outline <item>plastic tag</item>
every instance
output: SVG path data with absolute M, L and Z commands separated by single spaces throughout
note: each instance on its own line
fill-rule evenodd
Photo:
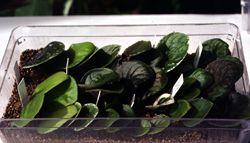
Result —
M 196 48 L 196 52 L 193 65 L 194 65 L 195 68 L 197 68 L 199 63 L 200 58 L 203 48 L 202 44 L 201 43 L 200 41 L 199 44 L 199 45 L 197 49 Z
M 22 106 L 24 107 L 28 101 L 28 94 L 27 89 L 24 78 L 22 78 L 22 79 L 18 85 L 17 87 L 18 91 L 18 93 Z
M 68 68 L 69 62 L 69 58 L 67 58 L 66 62 L 65 73 L 68 74 Z
M 17 84 L 18 84 L 21 78 L 20 74 L 19 65 L 18 67 L 18 62 L 16 61 L 14 66 L 14 70 Z
M 135 100 L 135 94 L 133 94 L 133 95 L 130 106 L 132 108 L 134 104 Z
M 96 104 L 97 106 L 101 95 L 101 92 L 103 91 L 99 90 L 96 102 Z
M 173 98 L 181 87 L 183 85 L 184 81 L 183 75 L 182 73 L 174 85 L 172 89 L 171 96 Z

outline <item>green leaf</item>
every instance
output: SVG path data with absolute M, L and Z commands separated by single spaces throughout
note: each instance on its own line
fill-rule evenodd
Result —
M 199 83 L 200 87 L 203 89 L 207 88 L 208 87 L 212 84 L 213 80 L 213 77 L 210 73 L 203 69 L 199 68 L 195 70 L 189 77 L 195 78 Z
M 148 51 L 151 50 L 152 46 L 150 41 L 139 41 L 137 42 L 125 49 L 125 52 L 124 50 L 123 55 L 127 57 L 131 57 L 136 56 L 140 54 Z
M 42 121 L 39 125 L 38 130 L 37 128 L 38 133 L 42 134 L 46 134 L 51 132 L 62 126 L 64 124 L 77 113 L 77 107 L 74 105 L 70 105 L 64 108 L 58 110 L 54 112 L 49 114 L 46 118 L 59 118 L 55 120 L 50 120 Z
M 94 93 L 92 92 L 97 92 L 101 91 L 102 93 L 102 95 L 107 94 L 121 94 L 124 90 L 124 89 L 123 85 L 118 82 L 110 85 L 106 85 L 105 87 L 105 85 L 100 88 L 90 89 L 86 89 L 85 92 Z
M 229 45 L 225 42 L 222 40 L 218 38 L 214 38 L 206 41 L 202 44 L 203 48 L 199 62 L 199 67 L 204 67 L 211 62 L 215 60 L 219 57 L 223 57 L 227 55 L 230 55 Z
M 194 86 L 196 84 L 197 80 L 195 78 L 191 77 L 185 77 L 184 80 L 184 82 L 179 91 L 182 92 L 188 90 Z
M 23 119 L 29 119 L 27 120 L 22 120 L 15 122 L 15 125 L 18 127 L 23 127 L 29 123 L 39 112 L 43 105 L 44 99 L 45 94 L 69 78 L 69 76 L 63 72 L 57 72 L 49 77 L 37 86 L 34 91 L 32 95 L 31 100 L 26 104 L 28 105 L 24 106 L 21 112 L 20 118 Z
M 78 127 L 73 130 L 78 131 L 79 131 L 84 129 L 92 123 L 98 114 L 99 113 L 99 109 L 98 108 L 95 104 L 91 103 L 87 103 L 83 105 L 82 108 L 81 113 L 83 116 L 83 118 L 91 118 L 89 119 L 83 119 L 85 120 L 80 122 L 83 122 L 78 126 L 80 127 Z
M 81 103 L 77 102 L 75 102 L 74 105 L 75 105 L 77 109 L 77 113 L 75 114 L 74 119 L 69 122 L 67 126 L 70 127 L 68 126 L 72 125 L 79 115 L 81 111 L 82 107 Z
M 81 86 L 85 88 L 86 89 L 90 89 L 99 88 L 105 85 L 110 84 L 119 80 L 119 75 L 117 73 L 110 69 L 106 68 L 96 68 L 87 72 L 82 78 L 80 82 L 84 84 L 84 85 Z
M 177 102 L 170 107 L 170 114 L 169 112 L 170 117 L 179 119 L 183 117 L 191 108 L 190 104 L 185 100 L 178 100 Z
M 216 84 L 212 86 L 208 91 L 207 96 L 208 94 L 208 99 L 210 99 L 212 101 L 218 101 L 218 99 L 221 99 L 227 95 L 228 95 L 229 91 L 230 93 L 230 88 L 229 90 L 228 86 L 224 85 L 216 85 Z
M 184 93 L 183 94 L 181 98 L 181 99 L 189 101 L 193 99 L 194 99 L 199 96 L 201 92 L 200 89 L 196 88 L 191 88 L 191 89 Z
M 152 80 L 155 76 L 155 74 L 152 68 L 146 64 L 142 62 L 138 61 L 129 61 L 127 62 L 123 62 L 117 67 L 116 67 L 115 71 L 119 74 L 121 78 L 131 81 L 135 89 L 139 88 L 143 84 L 145 89 L 146 85 L 144 84 Z
M 188 46 L 188 42 L 189 40 L 188 36 L 182 33 L 176 32 L 172 32 L 174 33 L 171 33 L 161 39 L 158 45 L 158 48 L 162 48 L 161 49 L 165 48 L 165 54 L 167 58 L 167 60 L 165 63 L 164 70 L 166 73 L 172 70 L 178 65 L 180 64 L 183 59 L 184 59 L 187 54 L 189 44 Z
M 111 127 L 114 122 L 117 121 L 120 116 L 118 112 L 115 110 L 111 108 L 109 108 L 105 110 L 104 115 L 105 116 L 103 116 L 95 122 L 94 123 L 97 128 L 97 130 L 107 129 L 107 128 Z M 102 119 L 103 118 L 102 117 L 107 118 L 109 119 Z
M 52 15 L 52 5 L 49 0 L 32 0 L 30 4 L 16 9 L 15 12 L 15 16 L 35 16 L 48 15 Z
M 100 49 L 99 49 L 87 59 L 79 65 L 79 68 L 83 70 L 83 71 L 87 71 L 94 68 L 98 68 L 105 67 L 112 63 L 115 59 L 117 56 L 120 49 L 120 45 L 109 45 L 105 46 Z
M 140 127 L 135 127 L 137 128 L 133 129 L 134 131 L 133 135 L 136 137 L 140 137 L 147 134 L 150 130 L 151 129 L 151 125 L 150 121 L 142 119 L 143 120 L 139 121 L 140 123 Z
M 152 120 L 150 120 L 150 122 L 152 126 L 149 132 L 147 133 L 151 135 L 156 134 L 161 132 L 165 129 L 170 125 L 170 118 L 167 116 L 163 114 L 158 115 L 154 116 Z
M 72 104 L 76 102 L 78 98 L 78 91 L 77 84 L 74 78 L 70 76 L 69 76 L 70 78 L 54 88 L 47 93 L 44 95 L 46 95 L 45 99 L 45 103 L 48 105 L 52 105 L 53 107 L 54 102 L 58 103 L 64 106 L 67 106 Z
M 211 101 L 201 98 L 197 99 L 195 99 L 190 102 L 191 106 L 191 110 L 188 113 L 187 117 L 192 119 L 188 121 L 184 121 L 183 124 L 188 127 L 193 127 L 200 123 L 203 119 L 204 118 L 205 118 L 213 106 L 213 103 Z
M 92 54 L 93 54 L 96 48 L 94 44 L 90 42 L 84 42 L 82 43 L 72 44 L 68 50 L 67 52 L 69 56 L 69 63 L 68 67 L 71 68 L 72 68 L 78 65 L 86 59 Z
M 135 117 L 135 114 L 133 110 L 129 105 L 125 104 L 123 104 L 122 107 L 122 112 L 120 113 L 121 117 L 131 117 L 131 119 L 126 118 L 126 119 L 117 120 L 117 121 L 112 124 L 111 128 L 109 128 L 108 127 L 107 132 L 112 133 L 116 132 L 127 126 L 133 121 L 133 117 Z
M 63 53 L 65 48 L 64 44 L 60 42 L 55 41 L 50 43 L 49 43 L 45 48 L 41 49 L 41 51 L 34 55 L 30 61 L 26 63 L 27 64 L 22 67 L 24 68 L 30 68 L 38 66 L 47 62 L 54 59 L 59 55 Z
M 151 97 L 158 93 L 159 92 L 167 85 L 168 79 L 167 75 L 164 72 L 160 71 L 156 73 L 156 77 L 152 86 L 145 94 L 142 98 L 144 100 L 150 99 L 150 97 Z
M 125 104 L 123 104 L 123 109 L 122 116 L 125 117 L 135 117 L 135 114 L 133 110 L 129 105 Z

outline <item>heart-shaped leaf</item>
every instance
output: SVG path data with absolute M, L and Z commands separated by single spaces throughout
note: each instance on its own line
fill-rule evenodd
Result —
M 218 101 L 218 99 L 222 99 L 223 97 L 227 96 L 230 91 L 230 88 L 227 87 L 229 86 L 216 84 L 214 85 L 209 89 L 207 94 L 209 99 L 212 101 Z
M 151 135 L 156 134 L 161 132 L 165 129 L 170 125 L 170 118 L 167 116 L 163 114 L 158 115 L 154 116 L 152 120 L 150 120 L 150 122 L 152 126 L 149 132 L 147 133 Z
M 165 65 L 163 69 L 164 69 L 165 72 L 168 72 L 172 70 L 178 65 L 180 64 L 183 59 L 184 59 L 187 54 L 189 44 L 188 46 L 188 42 L 189 40 L 188 36 L 182 33 L 176 32 L 172 32 L 174 33 L 171 33 L 161 39 L 158 45 L 158 48 L 163 49 L 165 49 L 165 56 L 167 57 L 167 61 L 165 61 Z
M 82 78 L 80 82 L 84 84 L 80 87 L 84 87 L 86 89 L 94 89 L 99 88 L 105 85 L 110 84 L 119 80 L 119 75 L 115 72 L 113 70 L 106 68 L 96 68 L 87 72 Z
M 200 87 L 203 89 L 204 89 L 211 85 L 213 81 L 213 77 L 210 73 L 203 69 L 199 68 L 195 70 L 189 77 L 195 78 L 199 83 Z
M 206 41 L 202 44 L 203 48 L 200 58 L 199 63 L 199 67 L 204 67 L 211 62 L 215 60 L 219 57 L 223 57 L 227 55 L 230 55 L 229 45 L 224 41 L 218 38 L 214 38 Z
M 87 103 L 82 106 L 81 114 L 82 114 L 84 118 L 90 118 L 88 119 L 84 119 L 84 121 L 80 121 L 83 123 L 80 123 L 79 127 L 78 127 L 73 130 L 78 131 L 79 131 L 84 129 L 90 125 L 94 120 L 98 114 L 99 113 L 99 109 L 98 108 L 95 104 L 91 103 Z
M 140 124 L 138 128 L 137 126 L 134 130 L 133 128 L 134 132 L 133 135 L 136 137 L 140 137 L 147 134 L 150 130 L 151 129 L 151 125 L 150 121 L 142 119 L 140 122 L 139 120 Z
M 193 127 L 200 123 L 203 119 L 204 118 L 205 118 L 213 106 L 213 103 L 211 101 L 201 98 L 197 98 L 199 99 L 195 99 L 190 102 L 191 106 L 191 108 L 189 112 L 188 113 L 187 117 L 192 119 L 188 121 L 184 121 L 183 124 L 188 127 Z
M 67 49 L 67 53 L 69 57 L 69 63 L 68 68 L 72 68 L 78 65 L 90 56 L 94 52 L 96 48 L 94 44 L 90 42 L 84 42 L 82 43 L 72 44 L 68 50 Z
M 98 120 L 94 122 L 95 127 L 98 127 L 97 130 L 107 129 L 108 128 L 116 121 L 117 121 L 120 116 L 118 112 L 115 110 L 111 108 L 109 108 L 105 110 L 102 117 L 105 117 L 102 119 L 98 119 Z M 104 118 L 108 118 L 109 119 L 104 119 Z
M 106 67 L 107 66 L 113 62 L 117 56 L 120 49 L 120 45 L 108 45 L 106 46 L 105 46 L 100 49 L 99 49 L 95 52 L 87 59 L 78 66 L 78 70 L 76 72 L 80 70 L 81 71 L 83 71 L 83 73 L 91 69 L 96 68 Z M 81 75 L 81 73 L 76 73 L 77 75 Z
M 127 61 L 129 62 L 124 62 L 123 63 L 116 67 L 115 71 L 119 74 L 121 78 L 131 81 L 135 89 L 139 88 L 141 85 L 145 85 L 144 89 L 146 87 L 145 83 L 151 82 L 151 81 L 155 76 L 155 74 L 152 68 L 144 63 L 139 61 Z
M 22 120 L 15 122 L 15 125 L 18 127 L 23 127 L 29 123 L 39 112 L 42 107 L 44 101 L 44 97 L 46 93 L 54 88 L 69 78 L 69 76 L 63 72 L 57 72 L 49 77 L 37 86 L 34 91 L 32 95 L 31 99 L 23 108 L 21 112 L 20 118 L 23 119 L 30 119 L 28 120 Z
M 38 133 L 42 134 L 46 134 L 51 132 L 62 126 L 64 124 L 77 113 L 77 107 L 74 105 L 70 105 L 64 108 L 58 110 L 54 112 L 49 114 L 46 118 L 57 118 L 59 119 L 52 120 L 48 120 L 42 121 L 39 125 L 38 130 L 37 128 Z
M 70 127 L 68 126 L 72 125 L 79 115 L 81 111 L 82 107 L 81 103 L 77 102 L 75 102 L 74 105 L 75 105 L 77 109 L 77 113 L 75 114 L 74 119 L 69 122 L 67 126 Z
M 190 104 L 185 100 L 178 100 L 177 102 L 170 107 L 170 114 L 169 112 L 170 117 L 175 118 L 178 120 L 184 116 L 191 108 Z
M 22 67 L 25 68 L 31 68 L 37 66 L 38 66 L 49 61 L 53 59 L 64 52 L 65 47 L 63 43 L 55 41 L 53 42 L 49 43 L 45 48 L 41 49 L 41 51 L 36 54 L 34 55 L 36 56 L 32 57 L 32 60 L 28 62 L 27 63 L 27 64 Z
M 131 57 L 136 56 L 140 54 L 148 51 L 151 50 L 152 46 L 150 41 L 139 41 L 137 42 L 125 49 L 124 53 L 123 51 L 123 56 L 127 57 Z
M 193 99 L 194 99 L 199 96 L 201 92 L 200 89 L 196 88 L 191 88 L 191 89 L 184 93 L 183 94 L 180 98 L 181 99 L 189 101 Z
M 131 117 L 131 119 L 125 119 L 117 120 L 117 121 L 113 123 L 111 127 L 107 129 L 107 132 L 112 133 L 116 132 L 122 129 L 122 128 L 127 126 L 133 121 L 132 118 L 135 117 L 135 114 L 133 110 L 129 105 L 125 104 L 123 104 L 122 107 L 122 112 L 120 113 L 121 117 Z
M 232 57 L 226 57 L 228 58 L 224 58 L 218 59 L 214 61 L 207 65 L 206 70 L 213 75 L 215 84 L 226 85 L 229 87 L 232 87 L 238 79 L 242 76 L 243 72 L 243 65 L 239 59 Z
M 110 85 L 106 85 L 105 87 L 105 85 L 100 88 L 90 89 L 86 89 L 85 92 L 89 92 L 90 93 L 102 91 L 102 95 L 107 94 L 120 94 L 122 93 L 124 89 L 123 85 L 118 82 L 115 83 Z
M 164 72 L 160 71 L 156 73 L 156 77 L 152 86 L 145 94 L 142 98 L 144 100 L 150 99 L 150 97 L 151 97 L 158 93 L 159 92 L 167 85 L 168 79 L 167 75 Z
M 64 106 L 67 106 L 72 104 L 76 102 L 78 97 L 78 93 L 77 84 L 74 78 L 70 76 L 69 75 L 69 79 L 65 81 L 51 90 L 45 94 L 45 103 L 50 106 L 53 106 L 54 101 L 55 102 L 60 104 Z

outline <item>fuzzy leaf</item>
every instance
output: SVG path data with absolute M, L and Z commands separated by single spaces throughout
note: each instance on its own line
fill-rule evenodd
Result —
M 78 91 L 77 84 L 75 80 L 72 76 L 69 76 L 69 79 L 65 81 L 51 90 L 47 93 L 45 95 L 45 104 L 54 106 L 53 105 L 54 102 L 58 103 L 64 106 L 67 106 L 72 104 L 76 102 L 78 98 Z
M 49 114 L 46 118 L 59 118 L 56 120 L 48 120 L 42 121 L 39 125 L 38 130 L 37 128 L 38 133 L 42 134 L 46 134 L 51 132 L 62 126 L 64 124 L 77 113 L 77 107 L 74 105 L 70 105 L 64 108 L 58 110 L 54 112 Z
M 68 67 L 71 68 L 72 68 L 78 65 L 90 56 L 94 52 L 96 48 L 94 44 L 90 42 L 84 42 L 82 43 L 72 44 L 68 50 L 67 53 L 69 56 L 69 63 Z
M 69 76 L 63 72 L 57 72 L 49 77 L 37 86 L 32 95 L 32 97 L 30 101 L 24 106 L 21 112 L 20 118 L 23 119 L 30 119 L 28 120 L 18 121 L 14 124 L 18 127 L 23 127 L 29 123 L 39 112 L 43 105 L 44 99 L 45 94 L 69 78 Z
M 204 89 L 211 85 L 213 81 L 213 77 L 210 73 L 203 69 L 199 68 L 195 70 L 189 77 L 195 78 L 199 83 L 200 87 L 203 89 Z
M 149 132 L 147 133 L 151 135 L 156 134 L 161 132 L 165 129 L 170 125 L 170 118 L 167 116 L 163 114 L 159 114 L 161 115 L 157 115 L 150 121 L 152 126 Z
M 81 83 L 85 84 L 82 86 L 86 89 L 90 89 L 99 88 L 103 86 L 108 84 L 112 84 L 114 82 L 119 80 L 119 75 L 117 73 L 110 69 L 106 68 L 96 68 L 89 71 L 82 77 L 81 82 Z
M 147 134 L 150 130 L 151 129 L 151 125 L 150 121 L 146 120 L 141 119 L 143 120 L 139 121 L 140 123 L 140 127 L 138 127 L 134 129 L 133 128 L 134 132 L 133 135 L 136 137 L 140 137 Z
M 170 114 L 169 112 L 170 117 L 179 119 L 183 117 L 191 108 L 190 104 L 185 100 L 178 100 L 177 102 L 170 107 Z
M 178 65 L 180 64 L 183 59 L 184 59 L 187 54 L 189 44 L 188 46 L 188 42 L 189 40 L 188 36 L 182 33 L 176 32 L 172 32 L 174 33 L 171 33 L 161 39 L 158 45 L 158 48 L 165 48 L 165 53 L 167 57 L 167 61 L 165 63 L 164 70 L 166 73 L 172 70 Z
M 195 99 L 190 102 L 191 106 L 191 109 L 188 113 L 187 117 L 190 118 L 191 118 L 191 120 L 183 122 L 184 125 L 188 127 L 193 127 L 200 123 L 203 119 L 204 118 L 205 118 L 213 106 L 213 103 L 211 101 L 201 98 L 197 99 Z
M 219 57 L 223 57 L 227 55 L 230 55 L 229 45 L 225 42 L 222 40 L 218 38 L 214 38 L 206 41 L 202 44 L 203 46 L 203 48 L 199 62 L 199 67 L 204 67 L 211 62 L 215 60 Z
M 36 54 L 34 56 L 31 61 L 29 61 L 25 66 L 24 64 L 23 68 L 31 68 L 37 66 L 38 66 L 49 61 L 53 59 L 64 52 L 65 47 L 63 43 L 55 41 L 48 44 L 48 45 L 39 52 Z
M 148 51 L 151 50 L 152 46 L 150 41 L 139 41 L 137 42 L 125 49 L 125 52 L 124 50 L 123 55 L 127 57 L 131 57 L 136 56 L 140 54 Z
M 89 119 L 85 119 L 84 121 L 80 121 L 83 122 L 78 126 L 80 127 L 78 127 L 73 130 L 78 131 L 79 131 L 84 129 L 92 123 L 96 117 L 98 115 L 99 111 L 98 107 L 95 104 L 91 103 L 87 103 L 83 105 L 82 108 L 81 113 L 83 116 L 83 118 L 91 118 Z

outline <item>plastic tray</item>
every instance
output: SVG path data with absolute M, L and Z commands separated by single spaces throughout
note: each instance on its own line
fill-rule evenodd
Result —
M 148 25 L 116 25 L 64 26 L 33 26 L 19 27 L 13 30 L 0 68 L 0 117 L 2 116 L 11 96 L 15 81 L 21 79 L 16 79 L 15 68 L 15 63 L 19 61 L 20 54 L 27 49 L 37 49 L 45 46 L 52 41 L 61 41 L 68 47 L 70 44 L 84 41 L 90 41 L 99 47 L 112 43 L 120 44 L 124 48 L 139 40 L 149 40 L 155 45 L 165 35 L 174 31 L 188 34 L 190 39 L 190 47 L 188 53 L 194 53 L 199 43 L 212 38 L 221 38 L 229 44 L 233 56 L 239 57 L 242 62 L 245 63 L 241 42 L 239 30 L 234 24 L 226 23 L 220 23 L 218 24 L 194 24 Z M 58 120 L 56 119 L 37 119 L 30 127 L 16 128 L 11 126 L 12 119 L 0 119 L 0 136 L 3 142 L 33 143 L 46 142 L 60 143 L 67 142 L 105 142 L 109 143 L 114 142 L 190 142 L 208 143 L 212 142 L 216 143 L 220 142 L 233 143 L 247 142 L 248 136 L 248 122 L 244 120 L 222 119 L 206 119 L 199 125 L 193 128 L 184 127 L 181 123 L 187 120 L 196 120 L 194 119 L 182 119 L 159 134 L 153 135 L 145 135 L 142 137 L 134 137 L 134 133 L 140 128 L 136 125 L 127 127 L 122 127 L 116 126 L 111 128 L 121 128 L 121 131 L 114 133 L 108 133 L 107 129 L 103 130 L 95 130 L 102 127 L 93 125 L 88 127 L 84 130 L 79 132 L 74 132 L 71 127 L 63 127 L 50 134 L 44 135 L 40 135 L 36 132 L 37 126 L 36 122 L 40 120 Z M 244 71 L 244 75 L 235 85 L 238 92 L 249 95 L 249 79 L 246 71 Z M 241 124 L 236 127 L 216 127 L 209 124 L 215 122 L 226 123 L 237 122 Z M 128 119 L 124 119 L 120 118 L 119 120 L 129 121 L 152 120 L 147 118 Z M 170 119 L 171 122 L 175 122 L 175 119 Z M 87 120 L 85 119 L 76 119 L 79 120 Z M 106 120 L 104 119 L 95 119 L 98 120 Z

